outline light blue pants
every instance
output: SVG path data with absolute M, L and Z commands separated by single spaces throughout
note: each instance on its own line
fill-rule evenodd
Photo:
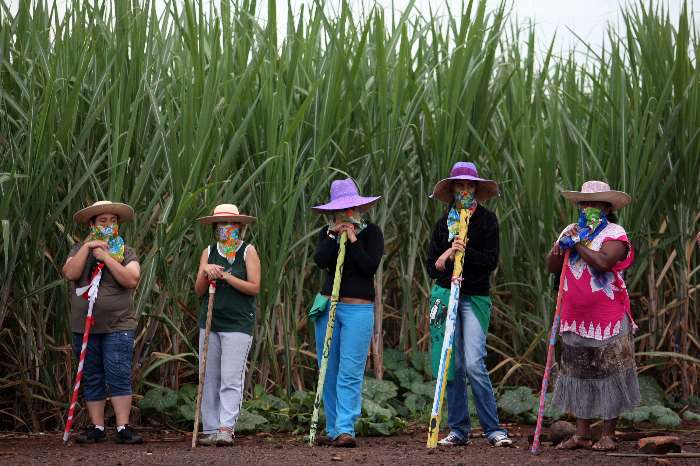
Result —
M 374 324 L 374 304 L 353 304 L 337 303 L 335 325 L 330 350 L 323 394 L 324 409 L 326 420 L 326 433 L 332 440 L 345 433 L 355 436 L 355 423 L 361 413 L 362 401 L 362 389 L 365 367 Z M 320 363 L 328 318 L 328 308 L 324 313 L 320 314 L 315 323 L 316 344 L 319 366 Z
M 489 439 L 495 434 L 504 431 L 499 428 L 499 423 L 496 402 L 490 378 L 485 364 L 486 350 L 486 337 L 480 323 L 472 310 L 469 297 L 460 299 L 455 332 L 454 352 L 455 358 L 455 378 L 447 383 L 446 390 L 448 406 L 448 424 L 452 432 L 465 439 L 469 437 L 471 426 L 468 405 L 466 378 L 468 378 L 472 391 L 480 424 L 485 434 Z

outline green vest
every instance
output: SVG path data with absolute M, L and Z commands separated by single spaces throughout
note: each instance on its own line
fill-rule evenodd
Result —
M 239 332 L 252 335 L 255 318 L 255 297 L 241 293 L 223 280 L 217 280 L 212 318 L 211 331 L 218 332 Z M 208 263 L 222 266 L 225 271 L 242 280 L 247 280 L 247 274 L 245 262 L 245 252 L 248 244 L 243 242 L 240 247 L 233 263 L 229 263 L 227 259 L 219 254 L 216 243 L 212 244 L 209 249 Z M 199 315 L 199 326 L 201 330 L 205 328 L 209 296 L 207 291 L 202 300 Z

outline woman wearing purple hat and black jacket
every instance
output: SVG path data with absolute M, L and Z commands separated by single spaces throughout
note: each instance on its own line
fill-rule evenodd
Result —
M 453 166 L 449 177 L 437 183 L 431 196 L 443 202 L 450 207 L 435 225 L 427 256 L 427 268 L 430 277 L 436 280 L 431 295 L 431 339 L 434 353 L 440 351 L 452 276 L 454 258 L 457 251 L 464 251 L 464 263 L 455 331 L 454 350 L 454 374 L 447 383 L 448 421 L 451 431 L 448 436 L 440 441 L 440 445 L 468 445 L 471 428 L 465 379 L 469 379 L 480 423 L 489 442 L 495 446 L 508 446 L 512 444 L 505 431 L 500 429 L 495 398 L 485 362 L 486 352 L 486 342 L 491 310 L 491 300 L 489 294 L 491 273 L 497 268 L 499 252 L 499 227 L 496 215 L 480 203 L 500 194 L 497 182 L 480 178 L 475 164 L 467 162 L 458 162 Z M 466 242 L 458 236 L 459 209 L 471 210 Z
M 316 342 L 319 364 L 328 320 L 329 300 L 331 293 L 339 248 L 339 240 L 342 232 L 348 233 L 340 289 L 323 393 L 323 401 L 326 420 L 326 436 L 318 438 L 317 443 L 342 447 L 356 447 L 354 425 L 361 412 L 362 401 L 361 397 L 365 366 L 374 324 L 374 275 L 380 264 L 384 249 L 383 233 L 378 226 L 363 219 L 363 214 L 382 197 L 361 197 L 352 178 L 332 182 L 330 190 L 330 203 L 313 207 L 316 212 L 329 214 L 329 225 L 320 230 L 314 260 L 326 273 L 321 292 L 314 307 L 320 311 L 316 316 L 315 326 Z

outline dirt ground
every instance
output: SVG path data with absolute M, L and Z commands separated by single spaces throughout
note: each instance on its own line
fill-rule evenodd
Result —
M 522 465 L 526 464 L 583 465 L 671 464 L 700 465 L 700 458 L 681 459 L 677 458 L 667 459 L 671 463 L 657 462 L 655 458 L 612 457 L 600 452 L 555 450 L 548 444 L 543 444 L 541 455 L 533 456 L 529 453 L 527 435 L 533 431 L 531 426 L 509 428 L 515 439 L 515 447 L 495 449 L 482 438 L 475 438 L 469 446 L 432 449 L 425 448 L 426 430 L 417 428 L 411 433 L 389 437 L 359 438 L 359 447 L 355 449 L 340 449 L 328 447 L 308 447 L 301 438 L 283 434 L 237 435 L 234 447 L 199 447 L 195 450 L 190 449 L 190 437 L 179 433 L 141 429 L 147 443 L 142 445 L 126 446 L 115 444 L 111 439 L 101 444 L 84 446 L 73 444 L 63 447 L 60 433 L 30 434 L 0 433 L 0 465 L 60 465 L 73 464 L 114 465 L 241 464 L 245 465 L 272 464 L 297 465 L 318 464 L 409 465 L 440 464 L 451 465 Z M 700 452 L 700 430 L 695 426 L 671 434 L 683 437 L 683 452 Z M 637 453 L 636 441 L 622 441 L 618 453 Z

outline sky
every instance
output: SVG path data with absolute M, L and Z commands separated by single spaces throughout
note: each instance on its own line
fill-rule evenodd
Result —
M 512 9 L 512 15 L 518 19 L 521 24 L 526 24 L 530 21 L 535 23 L 537 41 L 540 49 L 544 50 L 556 36 L 555 49 L 565 51 L 575 46 L 580 49 L 578 36 L 596 50 L 600 49 L 605 39 L 607 24 L 619 24 L 621 7 L 631 0 L 506 0 Z M 432 5 L 432 11 L 438 16 L 446 13 L 448 7 L 454 11 L 460 10 L 463 0 L 415 0 L 416 9 L 427 16 Z M 281 0 L 277 4 L 277 18 L 280 31 L 285 31 L 286 25 L 288 0 Z M 404 11 L 410 0 L 377 0 L 375 1 L 389 12 L 392 7 L 399 11 Z M 677 18 L 681 10 L 684 0 L 660 0 L 667 6 L 671 18 Z M 375 0 L 349 0 L 356 13 L 368 10 L 369 6 L 374 4 Z M 690 9 L 694 11 L 698 21 L 700 21 L 700 0 L 687 0 Z M 341 0 L 325 0 L 325 8 L 330 12 L 336 11 L 341 3 Z M 292 8 L 296 13 L 302 4 L 313 3 L 308 0 L 289 0 Z M 267 0 L 258 0 L 261 18 L 267 18 Z M 498 6 L 501 0 L 487 0 L 487 8 L 492 9 Z M 72 0 L 53 0 L 61 7 Z M 165 0 L 154 0 L 160 8 L 165 4 Z M 9 0 L 10 5 L 16 7 L 20 0 Z M 650 4 L 652 0 L 644 0 L 645 4 Z M 207 5 L 211 0 L 204 0 Z M 218 5 L 219 0 L 213 2 Z

